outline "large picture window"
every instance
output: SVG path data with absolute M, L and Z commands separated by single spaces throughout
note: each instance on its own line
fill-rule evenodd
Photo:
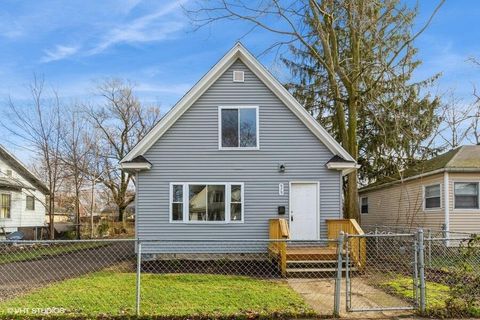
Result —
M 0 218 L 9 219 L 11 216 L 11 195 L 9 194 L 1 194 L 0 197 Z
M 243 183 L 171 183 L 170 208 L 170 216 L 172 222 L 190 222 L 194 223 L 211 222 L 243 222 Z
M 455 208 L 458 209 L 479 209 L 479 184 L 476 182 L 454 182 Z
M 439 184 L 434 185 L 425 186 L 424 189 L 424 201 L 425 209 L 436 209 L 441 207 L 441 185 Z
M 219 136 L 219 144 L 221 149 L 258 149 L 258 107 L 220 107 L 219 110 L 220 131 Z

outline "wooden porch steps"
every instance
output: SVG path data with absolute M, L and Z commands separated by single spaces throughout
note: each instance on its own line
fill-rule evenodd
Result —
M 310 274 L 329 273 L 335 273 L 337 270 L 336 266 L 335 268 L 331 267 L 333 268 L 287 268 L 286 270 L 287 274 Z M 357 268 L 353 267 L 350 267 L 349 270 L 352 271 L 357 271 Z M 347 270 L 343 266 L 342 271 L 343 271 Z
M 337 271 L 337 249 L 334 247 L 321 247 L 317 246 L 315 247 L 287 246 L 286 251 L 286 255 L 287 259 L 285 272 L 287 276 L 299 277 L 326 276 L 330 276 Z M 355 268 L 350 264 L 350 270 L 355 271 Z M 345 262 L 343 262 L 343 271 L 345 271 Z
M 279 270 L 283 276 L 292 275 L 296 277 L 320 276 L 322 273 L 329 276 L 337 270 L 337 258 L 338 254 L 337 249 L 336 242 L 331 240 L 317 241 L 289 241 L 290 235 L 287 221 L 284 219 L 270 219 L 269 224 L 269 238 L 276 241 L 269 243 L 268 251 L 270 256 L 278 265 Z M 353 219 L 337 219 L 333 220 L 327 220 L 328 232 L 328 239 L 337 239 L 342 231 L 352 235 L 362 235 L 363 232 L 357 222 Z M 366 263 L 366 238 L 358 237 L 349 240 L 349 245 L 351 256 L 349 268 L 361 271 L 364 267 Z M 343 271 L 346 267 L 345 262 L 343 262 Z M 342 251 L 342 256 L 346 253 Z

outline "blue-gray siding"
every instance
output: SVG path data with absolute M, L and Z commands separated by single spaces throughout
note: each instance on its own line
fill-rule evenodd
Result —
M 325 164 L 333 155 L 283 103 L 238 59 L 179 119 L 148 151 L 145 156 L 152 164 L 152 169 L 138 174 L 137 235 L 142 239 L 200 239 L 211 238 L 246 239 L 268 239 L 268 219 L 278 217 L 277 206 L 286 206 L 288 214 L 289 193 L 288 182 L 295 180 L 311 180 L 320 182 L 320 197 L 321 237 L 326 238 L 325 218 L 340 218 L 341 206 L 341 177 L 339 172 L 326 169 Z M 244 211 L 245 215 L 243 224 L 189 224 L 169 223 L 169 186 L 170 182 L 244 182 Z M 230 105 L 259 105 L 260 141 L 260 150 L 250 151 L 230 151 L 218 150 L 218 107 Z M 232 70 L 243 70 L 245 74 L 245 83 L 232 82 Z M 285 183 L 285 192 L 282 197 L 278 194 L 278 183 Z M 285 163 L 286 173 L 278 173 L 278 163 Z

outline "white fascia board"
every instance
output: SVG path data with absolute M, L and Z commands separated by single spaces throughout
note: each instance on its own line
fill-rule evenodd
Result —
M 349 161 L 355 161 L 350 155 L 298 102 L 257 60 L 238 42 L 208 73 L 197 82 L 191 90 L 187 92 L 175 106 L 159 122 L 119 163 L 123 163 L 145 153 L 179 118 L 238 58 L 251 69 L 255 75 L 301 120 L 334 155 L 338 155 Z
M 353 162 L 329 162 L 331 163 L 327 163 L 326 166 L 329 169 L 338 170 L 342 171 L 342 174 L 345 175 L 355 170 L 360 168 L 360 165 L 357 164 Z
M 132 170 L 137 171 L 146 170 L 150 170 L 152 165 L 149 163 L 136 163 L 129 162 L 125 163 L 121 163 L 119 167 L 123 170 Z

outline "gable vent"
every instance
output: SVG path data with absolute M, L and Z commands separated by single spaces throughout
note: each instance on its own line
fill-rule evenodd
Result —
M 244 82 L 244 72 L 242 71 L 234 70 L 233 73 L 233 82 Z

